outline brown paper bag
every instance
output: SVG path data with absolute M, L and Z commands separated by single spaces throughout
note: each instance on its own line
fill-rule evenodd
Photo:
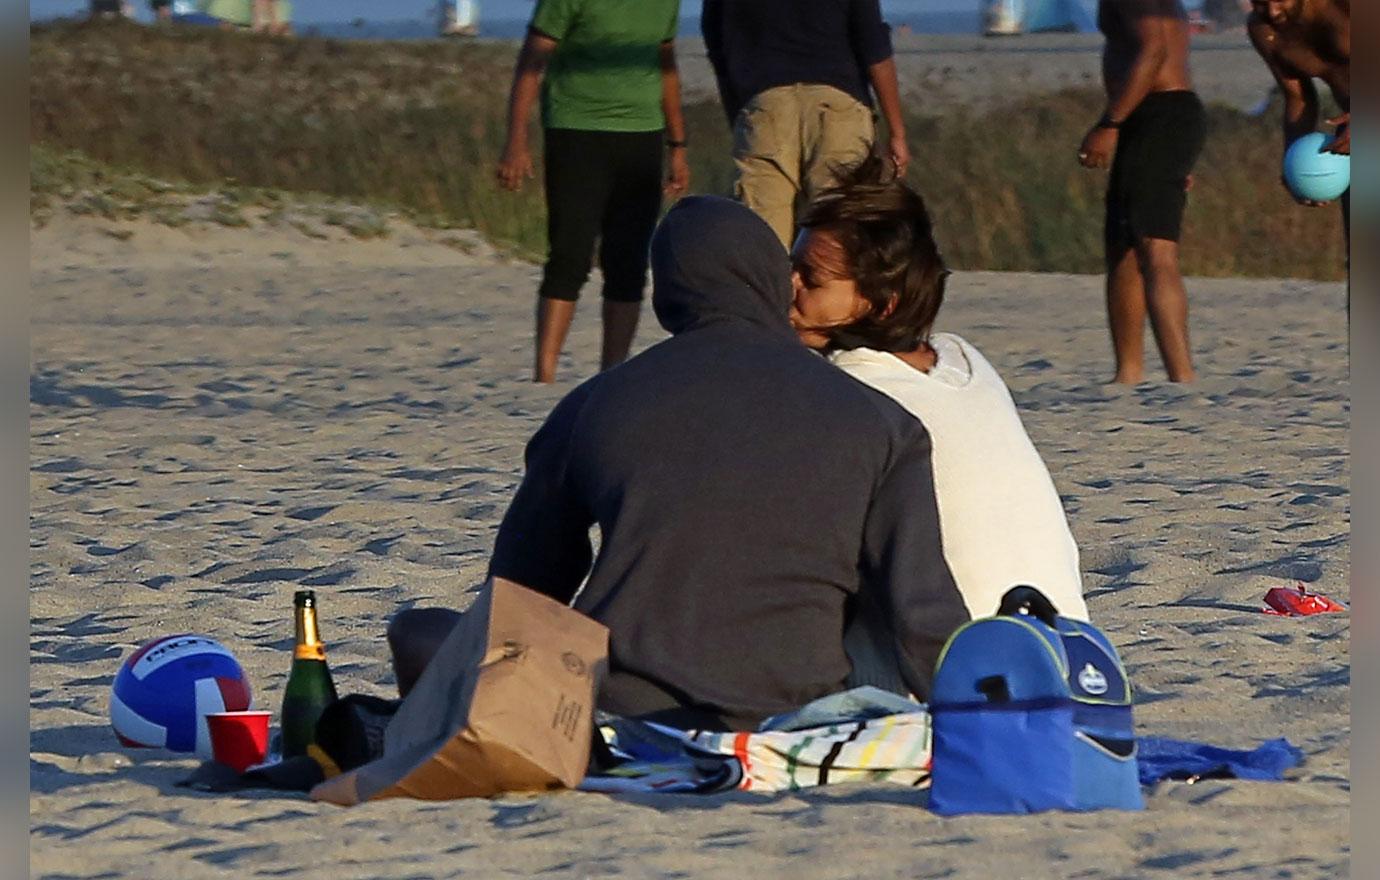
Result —
M 545 596 L 499 578 L 484 585 L 385 729 L 383 757 L 317 785 L 310 797 L 345 806 L 392 796 L 436 800 L 489 796 L 508 791 L 537 791 L 578 785 L 586 773 L 591 745 L 593 703 L 607 663 L 608 631 L 603 625 Z

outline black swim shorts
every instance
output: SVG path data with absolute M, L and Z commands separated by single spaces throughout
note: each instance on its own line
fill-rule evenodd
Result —
M 1107 190 L 1105 235 L 1108 251 L 1132 247 L 1140 240 L 1151 238 L 1179 241 L 1186 197 L 1187 179 L 1203 147 L 1206 136 L 1206 115 L 1200 99 L 1191 91 L 1151 92 L 1122 124 Z

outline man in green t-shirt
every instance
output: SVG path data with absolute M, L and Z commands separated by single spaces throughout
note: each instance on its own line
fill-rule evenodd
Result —
M 496 173 L 501 186 L 514 191 L 535 174 L 528 144 L 528 119 L 540 93 L 544 143 L 549 252 L 538 297 L 534 381 L 554 382 L 558 358 L 574 315 L 576 300 L 592 266 L 596 240 L 603 281 L 603 337 L 601 370 L 616 365 L 627 357 L 637 326 L 645 284 L 650 239 L 659 214 L 662 194 L 678 196 L 688 188 L 689 175 L 674 43 L 679 0 L 539 0 L 516 65 L 510 97 L 507 142 Z M 663 181 L 663 150 L 669 159 Z

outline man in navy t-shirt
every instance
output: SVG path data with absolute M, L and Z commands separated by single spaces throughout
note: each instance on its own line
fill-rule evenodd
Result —
M 889 28 L 882 19 L 878 0 L 704 0 L 702 28 L 709 59 L 715 71 L 724 108 L 733 127 L 737 197 L 765 219 L 788 249 L 794 236 L 794 217 L 818 192 L 833 183 L 833 168 L 857 164 L 872 149 L 875 138 L 873 94 L 890 136 L 883 153 L 903 176 L 909 161 Z

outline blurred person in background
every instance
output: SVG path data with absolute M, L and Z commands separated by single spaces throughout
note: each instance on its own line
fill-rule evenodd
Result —
M 626 360 L 637 328 L 646 281 L 649 243 L 660 212 L 662 195 L 679 196 L 690 183 L 675 48 L 679 0 L 538 0 L 516 67 L 510 95 L 506 145 L 497 168 L 498 182 L 513 191 L 534 175 L 527 123 L 540 93 L 544 138 L 545 190 L 548 212 L 548 253 L 538 294 L 534 382 L 553 382 L 580 291 L 591 269 L 596 243 L 603 282 L 601 370 Z
M 91 0 L 89 12 L 89 17 L 93 19 L 106 18 L 132 17 L 132 6 L 125 0 Z
M 1283 147 L 1286 151 L 1295 140 L 1316 130 L 1321 116 L 1319 94 L 1312 80 L 1319 79 L 1327 84 L 1342 113 L 1326 122 L 1336 127 L 1336 136 L 1328 151 L 1344 155 L 1350 155 L 1350 87 L 1349 68 L 1350 46 L 1350 0 L 1253 0 L 1247 30 L 1253 44 L 1273 75 L 1284 97 Z M 1349 189 L 1341 198 L 1344 226 L 1349 248 Z M 1322 202 L 1298 199 L 1301 204 L 1318 207 Z
M 253 0 L 252 27 L 253 31 L 277 35 L 287 35 L 291 33 L 290 16 L 290 10 L 287 5 L 279 0 Z
M 1191 382 L 1196 378 L 1189 341 L 1187 297 L 1179 266 L 1179 240 L 1192 170 L 1206 139 L 1206 111 L 1192 88 L 1188 62 L 1190 29 L 1188 16 L 1180 0 L 1100 0 L 1097 21 L 1106 39 L 1102 64 L 1107 103 L 1102 116 L 1087 133 L 1077 153 L 1079 161 L 1088 168 L 1111 168 L 1106 196 L 1105 239 L 1107 273 L 1106 296 L 1116 369 L 1112 382 L 1133 385 L 1144 380 L 1144 332 L 1147 316 L 1170 381 Z
M 822 190 L 835 182 L 835 169 L 855 166 L 872 151 L 876 135 L 872 102 L 874 96 L 888 128 L 888 142 L 881 151 L 903 177 L 911 158 L 906 140 L 889 26 L 883 21 L 878 0 L 704 0 L 702 30 L 708 57 L 714 70 L 723 107 L 733 131 L 737 198 L 765 219 L 788 250 L 792 243 L 797 214 Z

